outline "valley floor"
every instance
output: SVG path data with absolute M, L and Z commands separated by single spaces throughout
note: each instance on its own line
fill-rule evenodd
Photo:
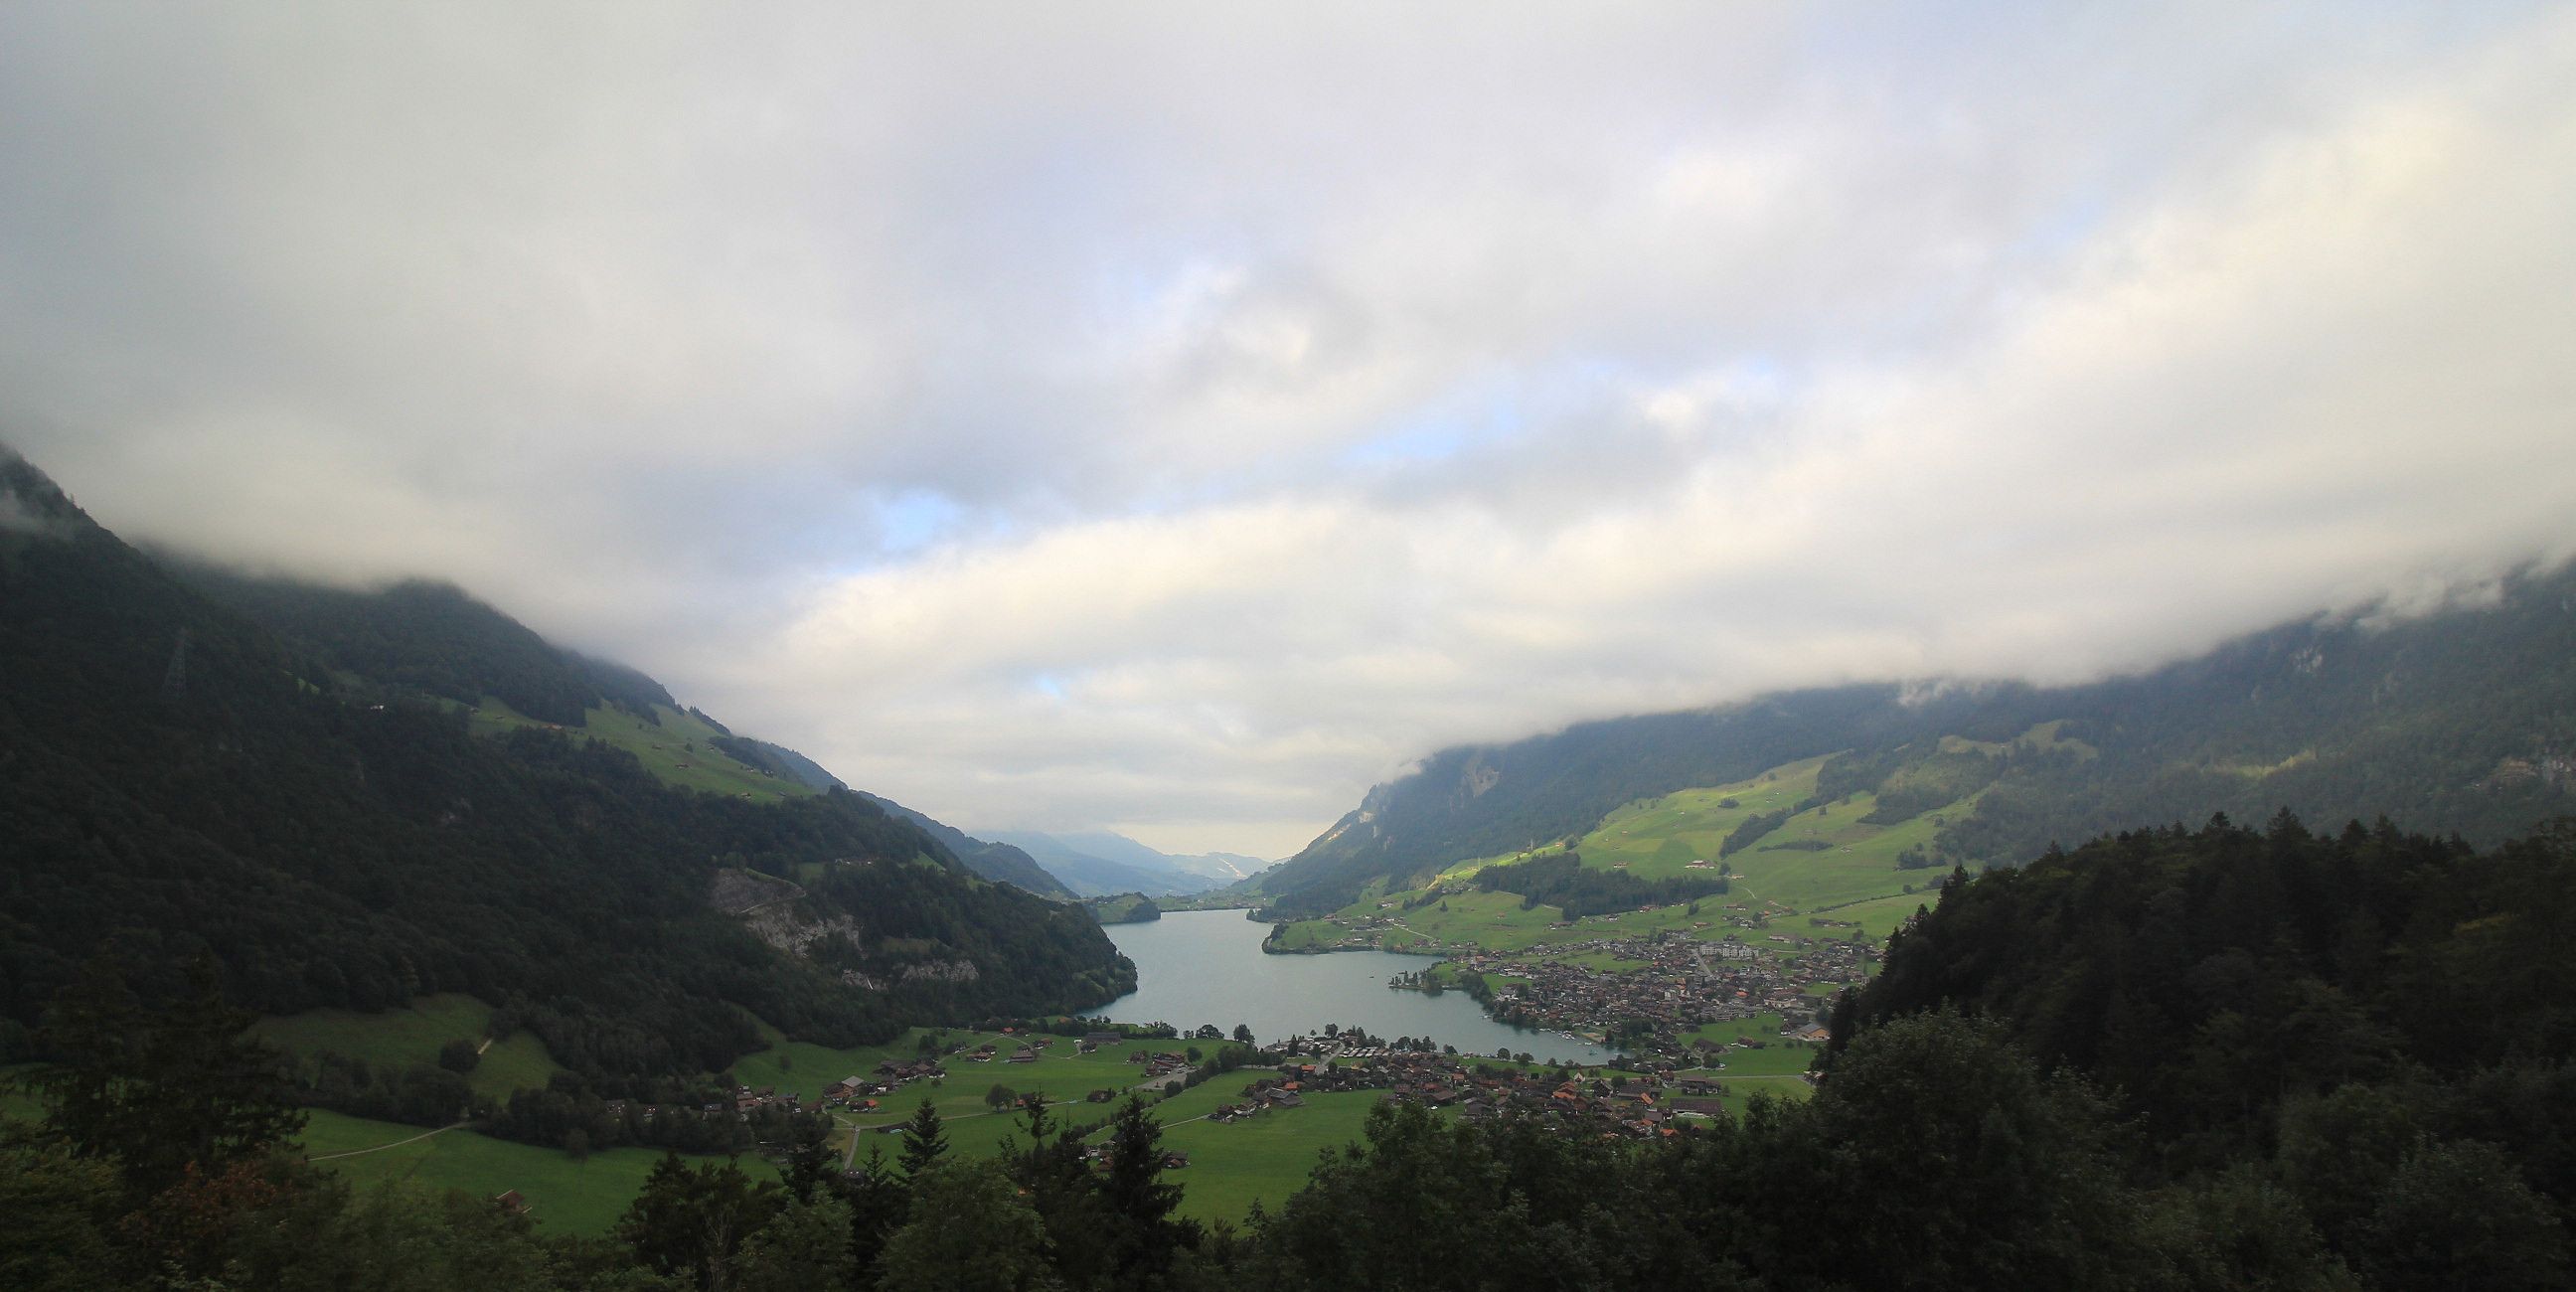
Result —
M 1780 1036 L 1813 1027 L 1833 994 L 1873 973 L 1885 939 L 1931 901 L 1947 871 L 1926 864 L 1929 843 L 1942 823 L 1974 808 L 1975 793 L 1897 822 L 1870 822 L 1879 805 L 1868 792 L 1814 803 L 1822 757 L 1784 765 L 1735 784 L 1686 790 L 1622 807 L 1581 838 L 1513 854 L 1455 862 L 1419 888 L 1391 889 L 1380 883 L 1328 917 L 1279 925 L 1265 949 L 1286 953 L 1374 949 L 1442 957 L 1423 984 L 1470 990 L 1500 1020 L 1622 1042 L 1632 1055 L 1688 1061 L 1700 1053 L 1701 1027 L 1783 1015 Z M 1583 869 L 1623 873 L 1638 880 L 1723 882 L 1725 891 L 1586 917 L 1478 883 L 1492 866 L 1576 855 Z M 1767 815 L 1777 823 L 1755 835 Z

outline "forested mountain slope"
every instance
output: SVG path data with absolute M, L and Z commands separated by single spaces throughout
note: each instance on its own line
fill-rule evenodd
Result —
M 1037 894 L 1071 901 L 1078 896 L 1077 891 L 1038 863 L 1026 851 L 1010 843 L 976 838 L 916 811 L 872 795 L 864 795 L 898 817 L 909 820 L 948 846 L 968 867 L 988 878 L 1011 883 Z
M 2497 604 L 2384 625 L 2329 620 L 2281 626 L 2146 675 L 2060 689 L 2008 684 L 1906 688 L 1891 684 L 1793 692 L 1711 710 L 1592 722 L 1513 744 L 1444 749 L 1407 776 L 1372 789 L 1359 807 L 1257 885 L 1278 914 L 1311 915 L 1343 905 L 1375 878 L 1400 888 L 1457 859 L 1504 854 L 1588 830 L 1620 805 L 1686 788 L 1725 784 L 1795 760 L 1833 753 L 1818 791 L 1828 797 L 1871 792 L 1883 816 L 1980 790 L 1974 811 L 1943 823 L 1933 844 L 1942 860 L 2014 865 L 2058 841 L 2225 812 L 2256 821 L 2283 807 L 2320 822 L 2386 815 L 2412 828 L 2492 842 L 2576 807 L 2576 573 L 2565 569 L 2510 579 Z M 2015 742 L 2045 726 L 2049 747 Z
M 252 617 L 291 645 L 316 657 L 352 696 L 425 695 L 480 708 L 493 725 L 525 719 L 625 745 L 645 757 L 646 769 L 677 783 L 725 789 L 712 770 L 725 766 L 766 778 L 777 796 L 850 788 L 828 770 L 791 748 L 735 733 L 709 714 L 682 706 L 660 683 L 639 671 L 553 646 L 509 616 L 451 586 L 415 580 L 377 591 L 338 589 L 251 576 L 165 555 L 160 561 L 191 587 Z M 1074 893 L 1014 848 L 975 839 L 887 799 L 862 795 L 888 812 L 923 828 L 975 873 L 1044 896 L 1070 901 Z
M 2314 835 L 2285 813 L 2259 831 L 2227 824 L 2135 831 L 1950 885 L 1931 912 L 1892 940 L 1882 975 L 1836 1008 L 1833 1050 L 1928 1011 L 1957 1009 L 1994 1020 L 2044 1065 L 2084 1075 L 2130 1119 L 2132 1160 L 2150 1179 L 2225 1181 L 2270 1192 L 2274 1233 L 2308 1230 L 2377 1286 L 2565 1286 L 2565 1219 L 2576 1193 L 2576 821 L 2485 851 L 2380 825 Z
M 331 1005 L 378 1009 L 426 992 L 461 991 L 513 1007 L 566 1066 L 593 1073 L 711 1071 L 758 1044 L 749 1010 L 794 1034 L 842 1044 L 887 1037 L 906 1021 L 967 1012 L 1032 1012 L 1098 1004 L 1132 983 L 1132 969 L 1082 912 L 973 877 L 939 841 L 852 793 L 818 793 L 759 802 L 665 785 L 623 749 L 527 723 L 478 737 L 462 703 L 410 697 L 485 686 L 486 669 L 537 711 L 578 719 L 591 698 L 653 710 L 669 697 L 630 671 L 556 660 L 533 634 L 366 632 L 281 633 L 197 591 L 92 522 L 28 463 L 0 455 L 0 830 L 10 863 L 0 877 L 0 1038 L 13 1048 L 81 960 L 105 948 L 147 965 L 173 965 L 203 947 L 220 957 L 231 997 L 271 1014 Z M 719 903 L 718 876 L 759 871 L 792 878 L 757 931 Z M 404 623 L 467 624 L 489 609 L 436 589 L 386 599 Z M 340 624 L 305 598 L 268 612 Z

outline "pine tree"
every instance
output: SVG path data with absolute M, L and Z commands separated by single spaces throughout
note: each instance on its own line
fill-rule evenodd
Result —
M 820 1118 L 798 1117 L 792 1125 L 790 1142 L 785 1153 L 781 1173 L 782 1181 L 800 1204 L 812 1202 L 818 1185 L 828 1180 L 832 1172 L 834 1154 L 826 1140 L 826 1125 Z
M 903 1224 L 911 1204 L 906 1182 L 891 1172 L 881 1149 L 873 1144 L 855 1168 L 842 1176 L 838 1192 L 851 1210 L 850 1250 L 854 1270 L 864 1275 L 873 1269 L 891 1234 Z
M 908 1180 L 916 1180 L 943 1156 L 947 1148 L 943 1122 L 930 1097 L 925 1095 L 915 1113 L 907 1123 L 902 1133 L 902 1145 L 898 1161 L 903 1176 Z
M 1166 1267 L 1176 1246 L 1195 1246 L 1199 1233 L 1197 1225 L 1172 1221 L 1171 1216 L 1181 1200 L 1182 1188 L 1161 1179 L 1164 1166 L 1159 1123 L 1147 1112 L 1141 1099 L 1131 1095 L 1112 1118 L 1109 1172 L 1101 1183 L 1102 1199 L 1118 1226 L 1116 1249 L 1118 1270 L 1129 1283 L 1138 1282 Z
M 38 1074 L 31 1083 L 48 1105 L 50 1122 L 82 1156 L 115 1158 L 130 1188 L 152 1194 L 178 1181 L 192 1165 L 208 1175 L 295 1135 L 305 1115 L 293 1106 L 279 1052 L 246 1032 L 254 1016 L 225 1002 L 212 956 L 200 955 L 186 970 L 187 994 L 161 1010 L 146 1010 L 137 1003 L 116 964 L 94 959 L 57 1002 L 43 1035 L 64 1061 Z

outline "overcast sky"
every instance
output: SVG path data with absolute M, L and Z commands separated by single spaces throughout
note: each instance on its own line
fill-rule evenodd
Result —
M 50 5 L 0 4 L 0 432 L 125 535 L 333 580 L 448 577 L 562 642 L 632 662 L 738 728 L 801 748 L 849 780 L 971 829 L 1114 827 L 1166 848 L 1286 855 L 1412 759 L 1440 745 L 1843 679 L 2007 676 L 2066 682 L 2152 665 L 2274 621 L 2395 598 L 2420 606 L 2576 543 L 2576 9 L 2512 4 L 1155 5 Z

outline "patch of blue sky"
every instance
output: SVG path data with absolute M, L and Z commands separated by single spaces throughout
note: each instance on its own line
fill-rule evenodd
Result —
M 933 490 L 916 488 L 899 493 L 876 507 L 878 549 L 889 554 L 901 554 L 919 551 L 952 532 L 965 515 L 964 507 L 946 494 Z
M 1598 402 L 1599 392 L 1627 371 L 1625 363 L 1600 357 L 1562 361 L 1522 375 L 1500 375 L 1473 381 L 1341 450 L 1336 456 L 1337 465 L 1348 468 L 1405 467 L 1441 463 L 1515 440 L 1545 427 L 1563 413 Z
M 971 528 L 979 535 L 1006 529 L 988 515 L 979 517 L 946 493 L 928 488 L 912 488 L 889 494 L 875 490 L 865 491 L 842 507 L 825 510 L 800 530 L 798 543 L 806 550 L 821 554 L 822 573 L 835 577 L 867 573 L 906 560 L 941 542 L 958 537 Z

